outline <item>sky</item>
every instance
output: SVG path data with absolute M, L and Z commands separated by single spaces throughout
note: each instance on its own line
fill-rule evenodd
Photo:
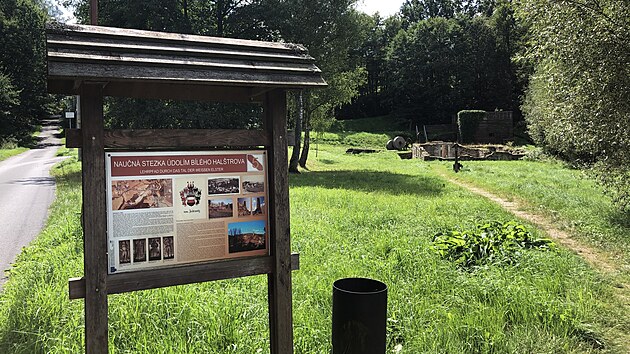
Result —
M 371 15 L 376 12 L 380 13 L 381 17 L 385 18 L 390 16 L 399 11 L 401 7 L 405 0 L 358 0 L 358 4 L 357 9 Z
M 76 23 L 76 19 L 71 9 L 67 8 L 62 4 L 62 0 L 49 0 L 49 3 L 57 6 L 57 7 L 60 12 L 62 17 L 58 20 L 65 23 Z

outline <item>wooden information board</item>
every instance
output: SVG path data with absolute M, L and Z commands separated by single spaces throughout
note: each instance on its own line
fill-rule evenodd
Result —
M 326 83 L 305 48 L 297 45 L 228 39 L 92 26 L 52 24 L 47 30 L 48 70 L 48 89 L 51 93 L 80 95 L 81 129 L 67 131 L 67 147 L 82 147 L 84 258 L 84 277 L 69 280 L 70 299 L 85 298 L 85 349 L 87 353 L 108 353 L 108 294 L 119 293 L 222 279 L 267 274 L 268 285 L 270 352 L 276 354 L 293 352 L 291 271 L 298 268 L 299 258 L 290 251 L 286 90 L 323 87 Z M 115 96 L 261 104 L 264 112 L 264 128 L 259 130 L 104 130 L 103 96 Z M 213 230 L 198 237 L 194 225 Z M 139 216 L 140 223 L 125 217 L 130 215 Z M 151 224 L 154 217 L 163 219 L 157 224 Z

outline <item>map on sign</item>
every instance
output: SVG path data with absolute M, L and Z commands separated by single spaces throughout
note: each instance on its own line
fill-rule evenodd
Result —
M 114 273 L 163 267 L 237 257 L 263 255 L 268 254 L 269 242 L 267 201 L 266 152 L 261 150 L 247 151 L 171 152 L 116 152 L 106 153 L 106 159 L 109 261 L 109 274 Z

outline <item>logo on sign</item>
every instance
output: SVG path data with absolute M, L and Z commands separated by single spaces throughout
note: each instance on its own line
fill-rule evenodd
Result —
M 187 186 L 179 192 L 182 203 L 185 207 L 186 205 L 192 207 L 199 204 L 202 193 L 200 189 L 194 185 L 194 182 L 187 182 Z

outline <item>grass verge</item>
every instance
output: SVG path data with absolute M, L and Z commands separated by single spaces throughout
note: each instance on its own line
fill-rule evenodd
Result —
M 19 148 L 4 149 L 0 149 L 0 161 L 2 161 L 11 157 L 19 154 L 28 150 L 27 148 L 17 147 Z
M 539 353 L 546 352 L 579 353 L 624 352 L 608 339 L 610 329 L 626 325 L 616 312 L 608 282 L 576 256 L 567 251 L 549 252 L 525 251 L 519 262 L 510 266 L 485 266 L 471 272 L 459 270 L 451 263 L 438 257 L 428 248 L 435 233 L 456 228 L 466 229 L 483 220 L 511 221 L 513 216 L 487 200 L 447 183 L 423 162 L 399 159 L 394 152 L 360 155 L 346 155 L 342 146 L 321 145 L 318 158 L 312 158 L 311 171 L 290 177 L 292 249 L 301 253 L 301 269 L 293 273 L 294 339 L 296 353 L 330 353 L 332 281 L 343 277 L 360 276 L 383 280 L 389 287 L 388 322 L 388 353 L 398 347 L 400 353 L 453 352 Z M 264 353 L 269 351 L 265 276 L 243 278 L 109 296 L 110 353 Z M 54 170 L 58 178 L 58 197 L 53 207 L 49 224 L 39 238 L 22 253 L 0 298 L 0 352 L 23 353 L 66 353 L 82 351 L 83 301 L 67 301 L 67 278 L 82 275 L 82 242 L 79 222 L 80 194 L 78 163 L 69 161 Z M 540 233 L 529 225 L 536 236 Z

